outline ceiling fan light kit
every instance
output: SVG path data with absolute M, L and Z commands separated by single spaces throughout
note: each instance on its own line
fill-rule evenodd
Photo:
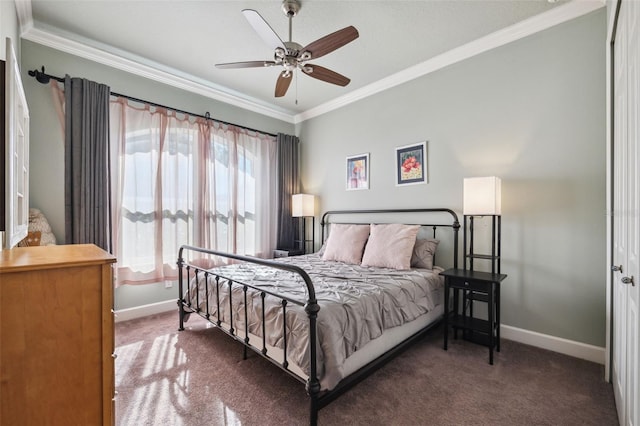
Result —
M 349 43 L 359 37 L 359 33 L 355 27 L 351 26 L 342 29 L 321 38 L 303 47 L 298 43 L 292 41 L 292 18 L 296 16 L 301 7 L 299 0 L 284 0 L 281 8 L 289 20 L 289 41 L 283 42 L 277 34 L 257 11 L 250 9 L 241 10 L 243 14 L 249 23 L 268 46 L 274 50 L 274 61 L 251 61 L 215 64 L 218 69 L 230 69 L 280 66 L 284 68 L 277 80 L 275 90 L 275 97 L 281 97 L 285 95 L 291 82 L 293 71 L 299 69 L 305 74 L 322 81 L 341 86 L 349 85 L 350 79 L 336 72 L 320 66 L 306 63 L 312 59 L 317 59 Z

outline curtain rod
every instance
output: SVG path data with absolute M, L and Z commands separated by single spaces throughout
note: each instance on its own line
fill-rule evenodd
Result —
M 243 128 L 247 130 L 264 134 L 275 137 L 278 135 L 263 131 L 215 119 L 213 119 L 208 111 L 203 115 L 186 111 L 149 101 L 118 93 L 111 91 L 110 93 L 112 96 L 121 97 L 137 102 L 148 104 L 152 106 L 168 109 L 180 113 L 209 120 L 215 121 L 222 124 Z M 32 71 L 28 71 L 29 76 L 33 77 L 39 82 L 43 84 L 48 84 L 51 79 L 64 83 L 65 79 L 61 77 L 54 76 L 46 73 L 43 65 L 40 71 L 36 69 Z

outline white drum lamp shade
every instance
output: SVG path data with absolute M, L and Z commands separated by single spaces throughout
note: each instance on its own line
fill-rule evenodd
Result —
M 480 216 L 485 215 L 501 215 L 501 181 L 499 177 L 485 177 L 465 178 L 463 186 L 463 214 Z
M 315 216 L 315 196 L 308 194 L 293 194 L 292 197 L 292 217 L 311 217 Z

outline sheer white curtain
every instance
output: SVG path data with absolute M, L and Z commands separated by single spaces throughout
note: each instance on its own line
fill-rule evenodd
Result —
M 203 243 L 210 247 L 216 247 L 220 250 L 242 254 L 249 254 L 263 258 L 270 257 L 275 247 L 276 231 L 276 145 L 275 138 L 267 135 L 256 135 L 248 130 L 230 126 L 222 126 L 217 123 L 210 127 L 209 146 L 212 152 L 210 156 L 211 160 L 206 163 L 208 168 L 208 182 L 212 183 L 205 194 L 205 200 L 216 200 L 215 219 L 205 222 L 216 230 L 203 234 L 210 239 Z
M 203 119 L 185 116 L 166 109 L 132 104 L 121 98 L 111 101 L 111 134 L 113 190 L 114 248 L 118 261 L 117 284 L 132 284 L 158 282 L 177 279 L 176 258 L 180 245 L 187 244 L 238 254 L 269 257 L 276 243 L 276 169 L 276 143 L 274 137 Z

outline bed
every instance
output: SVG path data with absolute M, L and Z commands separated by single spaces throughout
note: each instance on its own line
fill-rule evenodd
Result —
M 430 209 L 366 210 L 328 211 L 322 216 L 321 227 L 323 246 L 318 253 L 279 259 L 275 261 L 214 251 L 191 246 L 182 246 L 179 251 L 179 329 L 184 331 L 184 322 L 193 314 L 201 316 L 244 346 L 244 358 L 250 348 L 304 384 L 310 399 L 310 425 L 317 424 L 319 410 L 412 344 L 438 323 L 443 314 L 444 286 L 440 273 L 443 267 L 457 267 L 459 222 L 456 214 L 450 209 Z

